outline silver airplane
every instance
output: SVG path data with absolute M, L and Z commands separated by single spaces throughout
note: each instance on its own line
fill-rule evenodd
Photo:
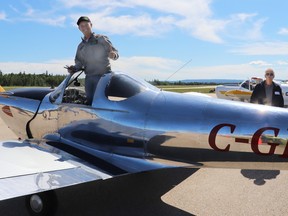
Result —
M 92 105 L 86 105 L 86 99 L 83 84 L 82 71 L 74 74 L 69 74 L 65 80 L 55 89 L 45 88 L 21 88 L 0 93 L 0 116 L 14 133 L 18 136 L 20 141 L 1 143 L 1 152 L 13 152 L 12 147 L 21 147 L 27 151 L 29 163 L 21 163 L 5 169 L 3 173 L 21 167 L 20 174 L 16 172 L 9 175 L 0 176 L 0 200 L 22 195 L 31 194 L 31 207 L 34 212 L 42 210 L 44 205 L 37 193 L 43 191 L 94 180 L 110 178 L 119 174 L 146 171 L 170 167 L 206 167 L 281 170 L 288 170 L 288 148 L 287 144 L 288 132 L 288 109 L 229 101 L 221 99 L 206 97 L 196 94 L 186 94 L 167 92 L 157 88 L 144 81 L 126 74 L 113 72 L 103 75 L 99 82 L 94 97 Z M 23 181 L 32 183 L 30 188 L 10 192 L 6 187 L 13 187 Z M 23 167 L 29 167 L 29 171 L 23 173 Z

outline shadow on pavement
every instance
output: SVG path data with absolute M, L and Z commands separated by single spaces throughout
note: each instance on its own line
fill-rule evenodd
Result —
M 263 185 L 267 182 L 265 180 L 277 179 L 275 178 L 280 174 L 280 170 L 241 170 L 241 174 L 245 177 L 249 179 L 254 179 L 254 184 L 258 185 L 259 186 Z

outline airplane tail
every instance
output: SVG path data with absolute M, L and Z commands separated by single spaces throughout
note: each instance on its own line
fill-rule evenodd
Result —
M 5 90 L 0 84 L 0 92 L 5 92 Z

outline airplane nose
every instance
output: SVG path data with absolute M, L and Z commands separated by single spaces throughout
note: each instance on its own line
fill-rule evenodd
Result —
M 5 123 L 16 135 L 18 137 L 22 139 L 26 139 L 28 138 L 26 128 L 27 123 L 31 120 L 37 111 L 38 107 L 39 107 L 40 101 L 22 97 L 18 97 L 10 94 L 10 95 L 6 93 L 8 92 L 3 92 L 1 93 L 0 94 L 0 116 Z

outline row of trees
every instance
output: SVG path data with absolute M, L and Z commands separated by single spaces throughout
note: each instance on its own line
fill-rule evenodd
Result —
M 211 82 L 195 82 L 197 81 L 190 82 L 176 81 L 172 82 L 174 81 L 162 81 L 154 79 L 153 81 L 149 81 L 150 84 L 157 86 L 162 85 L 160 86 L 164 86 L 169 85 L 169 86 L 174 85 L 217 85 L 221 83 Z
M 54 87 L 59 85 L 63 80 L 66 76 L 64 75 L 56 75 L 48 74 L 47 70 L 46 73 L 40 74 L 27 74 L 24 72 L 20 72 L 17 74 L 12 73 L 4 74 L 0 69 L 0 85 L 3 86 L 49 86 Z
M 66 76 L 67 75 L 56 75 L 48 74 L 47 70 L 46 73 L 40 74 L 27 74 L 24 72 L 20 72 L 17 74 L 12 73 L 4 74 L 0 69 L 0 85 L 3 86 L 48 86 L 53 87 L 57 86 L 63 81 Z M 194 85 L 217 84 L 215 83 L 191 82 L 184 82 L 178 81 L 172 82 L 164 81 L 154 80 L 149 82 L 152 84 L 157 86 L 162 85 Z

